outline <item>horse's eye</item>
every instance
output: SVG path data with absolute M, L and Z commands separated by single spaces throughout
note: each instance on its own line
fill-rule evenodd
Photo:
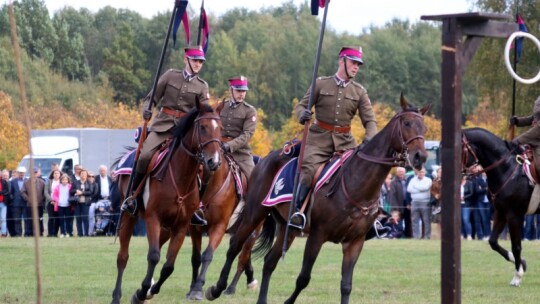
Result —
M 405 121 L 404 124 L 405 127 L 410 127 L 411 126 L 411 122 L 409 121 Z

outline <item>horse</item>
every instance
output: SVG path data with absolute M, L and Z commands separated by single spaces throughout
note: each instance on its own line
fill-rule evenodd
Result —
M 494 209 L 494 221 L 492 231 L 489 238 L 490 247 L 515 266 L 515 272 L 510 282 L 510 286 L 519 286 L 527 267 L 526 261 L 521 256 L 521 241 L 524 219 L 533 189 L 526 175 L 522 173 L 516 159 L 516 146 L 501 139 L 487 130 L 480 128 L 471 128 L 462 131 L 462 166 L 465 171 L 480 163 L 487 176 L 488 192 L 488 197 Z M 498 244 L 498 239 L 507 223 L 510 236 L 512 252 L 508 251 Z
M 341 303 L 348 303 L 352 287 L 352 277 L 354 267 L 363 247 L 366 235 L 371 229 L 378 213 L 380 189 L 391 168 L 400 164 L 407 164 L 417 169 L 421 168 L 427 157 L 427 153 L 424 147 L 424 136 L 426 129 L 422 115 L 428 110 L 429 106 L 419 109 L 409 104 L 403 95 L 400 99 L 401 109 L 380 132 L 368 142 L 354 148 L 351 155 L 327 184 L 323 185 L 311 198 L 311 213 L 308 219 L 310 226 L 303 230 L 308 236 L 305 248 L 301 272 L 297 278 L 294 292 L 285 303 L 294 303 L 299 294 L 309 283 L 313 265 L 323 244 L 328 241 L 342 244 L 343 250 L 341 293 Z M 256 166 L 252 174 L 250 183 L 259 187 L 250 187 L 246 196 L 246 203 L 241 215 L 241 220 L 237 232 L 231 239 L 225 262 L 216 285 L 209 287 L 204 294 L 208 300 L 214 300 L 219 297 L 226 286 L 232 262 L 255 227 L 264 220 L 263 229 L 259 237 L 254 253 L 265 254 L 261 286 L 257 304 L 267 303 L 268 288 L 271 276 L 282 254 L 281 247 L 285 238 L 290 202 L 269 207 L 261 204 L 270 188 L 275 174 L 290 158 L 274 150 Z M 295 230 L 289 233 L 285 245 L 287 250 L 301 231 Z M 275 244 L 271 245 L 278 229 Z
M 185 238 L 190 218 L 198 207 L 199 203 L 199 196 L 196 178 L 200 163 L 209 171 L 214 171 L 219 168 L 221 160 L 219 151 L 221 151 L 221 121 L 219 115 L 209 105 L 196 101 L 196 107 L 182 118 L 175 130 L 170 160 L 161 164 L 162 174 L 153 175 L 146 179 L 143 197 L 145 206 L 139 209 L 139 214 L 145 221 L 149 247 L 147 256 L 148 266 L 146 275 L 141 283 L 141 287 L 131 296 L 131 303 L 142 303 L 158 294 L 163 283 L 173 273 L 175 260 Z M 117 279 L 112 295 L 112 303 L 120 303 L 122 278 L 129 256 L 128 247 L 137 218 L 122 212 L 119 229 L 120 247 L 117 257 Z M 167 252 L 166 259 L 157 282 L 153 282 L 153 273 L 159 261 L 161 247 L 170 238 L 170 242 Z M 127 181 L 125 177 L 120 177 L 118 190 L 125 191 Z
M 206 278 L 206 274 L 213 257 L 215 251 L 220 244 L 227 229 L 231 217 L 240 200 L 237 194 L 234 174 L 232 170 L 233 166 L 237 166 L 232 158 L 221 153 L 221 159 L 226 159 L 218 169 L 210 174 L 207 172 L 203 171 L 203 178 L 209 176 L 208 181 L 203 181 L 205 187 L 202 201 L 205 211 L 206 226 L 189 225 L 190 236 L 192 240 L 192 255 L 191 259 L 192 269 L 192 279 L 189 291 L 185 297 L 189 300 L 203 300 L 203 288 Z M 257 287 L 257 282 L 254 278 L 253 273 L 253 267 L 251 266 L 250 253 L 253 243 L 243 249 L 243 259 L 239 260 L 238 267 L 240 275 L 245 269 L 248 282 L 248 288 L 253 289 Z M 202 233 L 207 232 L 209 241 L 207 247 L 201 257 Z M 233 294 L 235 289 L 235 284 L 231 284 L 228 294 Z M 245 175 L 242 176 L 244 190 L 247 185 L 244 180 Z M 219 106 L 216 111 L 220 112 Z

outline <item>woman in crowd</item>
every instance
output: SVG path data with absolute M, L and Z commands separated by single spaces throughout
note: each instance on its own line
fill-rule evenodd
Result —
M 60 183 L 61 172 L 58 170 L 53 170 L 50 175 L 50 177 L 47 181 L 44 190 L 45 201 L 46 207 L 46 211 L 48 215 L 48 219 L 47 226 L 48 237 L 57 237 L 60 225 L 58 207 L 54 205 L 52 198 L 52 192 Z
M 84 169 L 81 169 L 80 174 L 80 179 L 74 181 L 70 191 L 70 195 L 77 197 L 77 201 L 75 204 L 75 215 L 76 219 L 77 231 L 79 237 L 88 236 L 89 234 L 89 222 L 88 218 L 89 214 L 89 207 L 92 200 L 93 192 L 93 188 L 88 179 L 88 171 Z
M 51 197 L 54 208 L 59 214 L 59 220 L 60 230 L 61 234 L 60 237 L 68 237 L 73 236 L 73 225 L 72 218 L 73 214 L 72 209 L 69 202 L 70 190 L 72 186 L 70 182 L 70 178 L 67 174 L 63 174 L 60 178 L 60 184 L 53 188 Z

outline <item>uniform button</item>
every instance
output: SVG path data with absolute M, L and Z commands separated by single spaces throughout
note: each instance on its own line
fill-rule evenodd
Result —
M 342 94 L 342 91 L 338 91 L 339 94 Z
M 338 101 L 342 100 L 340 99 L 342 98 L 338 98 Z
M 231 118 L 228 118 L 228 120 L 231 120 Z
M 182 93 L 185 93 L 185 91 L 182 91 Z
M 339 119 L 335 119 L 335 122 L 339 121 L 337 120 Z
M 336 114 L 339 114 L 339 112 L 336 112 Z
M 340 106 L 341 105 L 337 105 L 338 109 Z

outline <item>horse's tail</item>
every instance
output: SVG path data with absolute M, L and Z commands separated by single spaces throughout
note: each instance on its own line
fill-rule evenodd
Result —
M 257 240 L 256 245 L 252 251 L 252 256 L 256 259 L 263 257 L 271 250 L 276 230 L 276 223 L 274 218 L 271 213 L 266 217 L 266 218 L 261 232 Z

